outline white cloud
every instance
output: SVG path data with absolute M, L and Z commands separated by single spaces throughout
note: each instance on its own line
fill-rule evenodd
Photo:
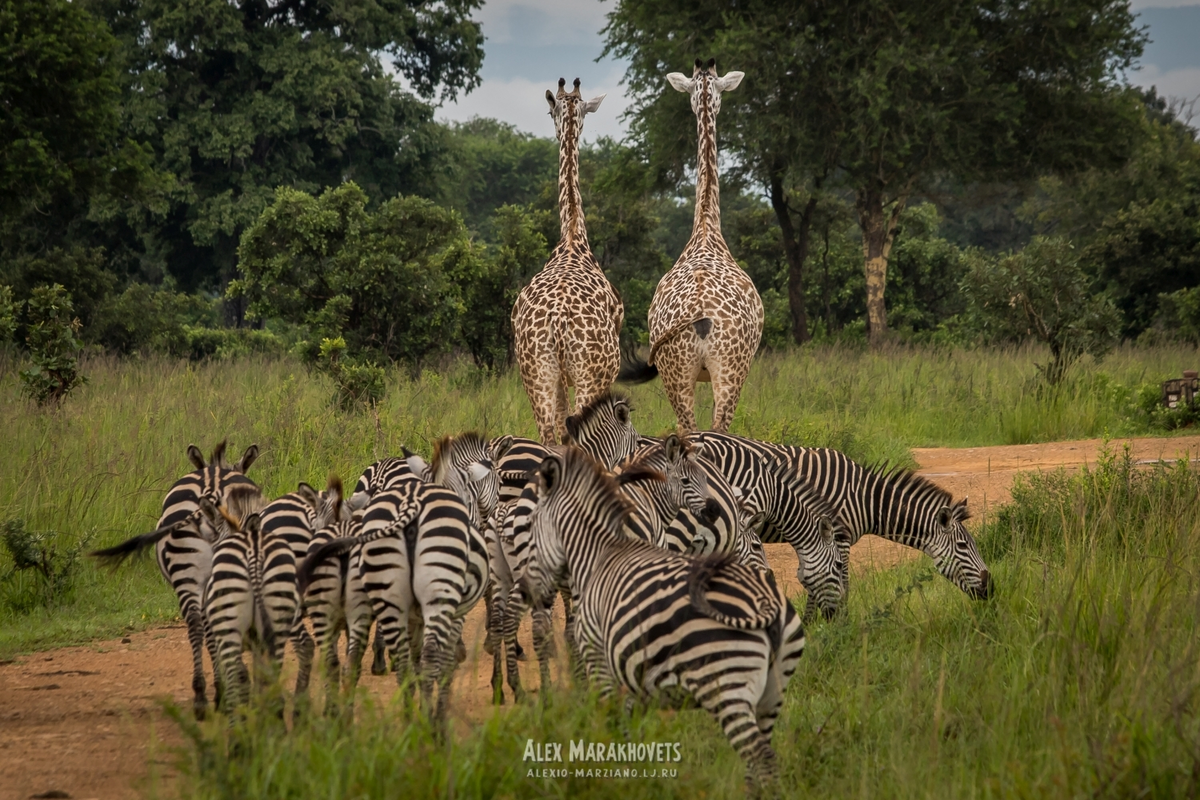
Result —
M 598 0 L 488 0 L 475 18 L 483 24 L 483 31 L 488 40 L 497 43 L 519 43 L 527 45 L 550 45 L 591 44 L 598 40 L 599 32 L 606 24 L 605 14 L 612 8 Z
M 1149 64 L 1129 74 L 1131 83 L 1144 87 L 1156 86 L 1159 97 L 1179 97 L 1187 101 L 1200 95 L 1200 67 L 1184 67 L 1163 72 L 1155 65 Z
M 513 78 L 508 80 L 493 79 L 484 81 L 480 87 L 454 103 L 444 105 L 437 113 L 437 118 L 455 121 L 464 121 L 475 116 L 495 118 L 512 124 L 521 130 L 540 136 L 554 136 L 554 130 L 545 98 L 545 90 L 555 88 L 551 82 L 533 81 L 523 78 Z M 582 87 L 584 96 L 589 99 L 602 94 L 607 94 L 600 108 L 586 117 L 582 137 L 587 141 L 592 141 L 601 136 L 608 136 L 620 140 L 627 134 L 626 125 L 619 119 L 630 103 L 625 94 L 625 88 L 618 85 L 623 73 L 619 70 L 612 73 L 603 81 Z

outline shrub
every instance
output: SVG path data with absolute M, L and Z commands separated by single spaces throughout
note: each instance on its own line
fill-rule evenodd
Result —
M 184 325 L 182 330 L 185 341 L 182 353 L 192 360 L 201 360 L 207 358 L 214 358 L 220 360 L 253 354 L 280 355 L 287 351 L 286 343 L 270 331 L 241 328 L 213 328 Z
M 78 559 L 90 540 L 90 536 L 79 537 L 64 548 L 59 547 L 57 533 L 52 531 L 36 532 L 27 530 L 23 520 L 13 519 L 0 524 L 0 539 L 13 562 L 13 569 L 7 577 L 10 581 L 19 572 L 35 576 L 34 585 L 23 592 L 8 592 L 7 604 L 17 610 L 25 610 L 38 605 L 49 605 L 65 597 L 72 587 Z
M 17 312 L 17 306 L 13 298 L 13 292 L 11 287 L 6 285 L 0 285 L 0 351 L 11 342 L 17 326 L 16 318 Z
M 73 308 L 70 296 L 61 285 L 35 287 L 28 303 L 27 325 L 28 331 L 27 342 L 33 364 L 29 369 L 20 371 L 20 377 L 25 384 L 27 393 L 41 405 L 59 403 L 75 387 L 85 382 L 86 378 L 78 373 L 78 353 L 82 347 L 78 335 L 81 325 L 79 320 L 73 316 Z
M 1062 239 L 1036 237 L 1022 251 L 997 258 L 976 251 L 968 255 L 968 270 L 961 287 L 968 300 L 968 315 L 977 332 L 986 340 L 997 342 L 1019 342 L 1032 338 L 1048 344 L 1052 359 L 1037 369 L 1050 386 L 1059 384 L 1070 367 L 1086 353 L 1101 358 L 1117 341 L 1122 321 L 1120 314 L 1109 298 L 1089 292 L 1089 282 L 1070 243 Z
M 110 295 L 101 302 L 95 313 L 92 325 L 84 329 L 85 338 L 121 354 L 157 352 L 182 355 L 188 352 L 190 342 L 184 325 L 192 319 L 203 315 L 209 305 L 200 297 L 176 292 L 166 287 L 153 287 L 139 283 L 132 283 L 120 294 Z
M 336 382 L 338 390 L 334 399 L 338 406 L 344 410 L 353 410 L 375 405 L 384 398 L 386 391 L 386 376 L 383 368 L 373 363 L 361 363 L 345 355 L 346 345 L 344 339 L 339 338 L 323 340 L 320 349 L 320 365 Z

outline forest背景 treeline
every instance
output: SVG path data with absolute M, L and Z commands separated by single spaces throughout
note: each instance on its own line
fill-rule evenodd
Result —
M 58 283 L 70 297 L 84 346 L 121 353 L 159 351 L 195 358 L 254 350 L 293 349 L 316 361 L 324 341 L 342 340 L 351 359 L 419 368 L 450 351 L 468 353 L 481 368 L 503 368 L 510 358 L 510 303 L 555 244 L 557 147 L 550 128 L 532 135 L 490 119 L 444 124 L 433 119 L 437 104 L 477 87 L 486 48 L 475 0 L 405 3 L 347 0 L 319 3 L 207 0 L 0 0 L 0 148 L 0 284 L 11 287 L 12 344 L 26 343 L 33 290 Z M 1127 85 L 1122 71 L 1138 59 L 1145 37 L 1127 3 L 1118 1 L 925 3 L 861 0 L 847 4 L 615 2 L 602 36 L 610 53 L 629 59 L 628 84 L 634 96 L 629 141 L 592 141 L 581 154 L 581 177 L 592 247 L 626 304 L 625 344 L 644 342 L 646 313 L 658 279 L 681 250 L 690 230 L 695 126 L 686 99 L 666 90 L 665 75 L 708 56 L 748 77 L 724 102 L 718 135 L 727 166 L 722 199 L 724 236 L 764 297 L 766 347 L 816 340 L 979 342 L 1038 338 L 1072 358 L 1136 337 L 1200 339 L 1200 144 L 1179 103 Z M 1050 271 L 1073 299 L 1057 327 L 1039 324 Z

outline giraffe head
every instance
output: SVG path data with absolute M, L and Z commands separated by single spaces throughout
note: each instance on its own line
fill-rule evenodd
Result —
M 580 78 L 575 78 L 572 92 L 565 91 L 565 78 L 559 79 L 557 96 L 550 90 L 546 90 L 546 99 L 550 107 L 550 114 L 554 121 L 557 137 L 560 143 L 577 141 L 581 132 L 585 115 L 597 110 L 606 95 L 601 95 L 585 102 L 580 95 Z
M 720 111 L 720 97 L 722 93 L 736 88 L 744 77 L 744 73 L 737 71 L 729 72 L 723 77 L 718 77 L 714 59 L 710 58 L 706 63 L 696 59 L 693 76 L 689 78 L 681 73 L 671 73 L 666 76 L 671 86 L 677 90 L 689 94 L 693 111 L 698 115 L 706 105 L 710 107 L 714 116 Z

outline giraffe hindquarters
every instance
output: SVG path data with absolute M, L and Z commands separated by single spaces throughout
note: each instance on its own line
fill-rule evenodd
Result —
M 713 415 L 712 430 L 722 433 L 728 432 L 734 416 L 743 385 L 748 375 L 761 335 L 761 320 L 756 327 L 745 322 L 735 320 L 731 323 L 718 321 L 708 339 L 704 362 L 713 391 Z
M 550 341 L 522 342 L 518 340 L 515 348 L 523 385 L 530 401 L 538 429 L 539 439 L 543 444 L 558 444 L 558 429 L 565 429 L 566 390 L 564 374 Z
M 574 327 L 561 345 L 563 366 L 566 383 L 575 387 L 574 413 L 578 413 L 586 405 L 612 387 L 620 370 L 619 337 L 608 327 L 597 322 L 595 327 L 581 330 Z
M 669 400 L 676 414 L 679 433 L 688 433 L 698 430 L 695 415 L 695 385 L 705 366 L 705 352 L 707 345 L 689 325 L 661 343 L 655 353 L 655 363 Z

